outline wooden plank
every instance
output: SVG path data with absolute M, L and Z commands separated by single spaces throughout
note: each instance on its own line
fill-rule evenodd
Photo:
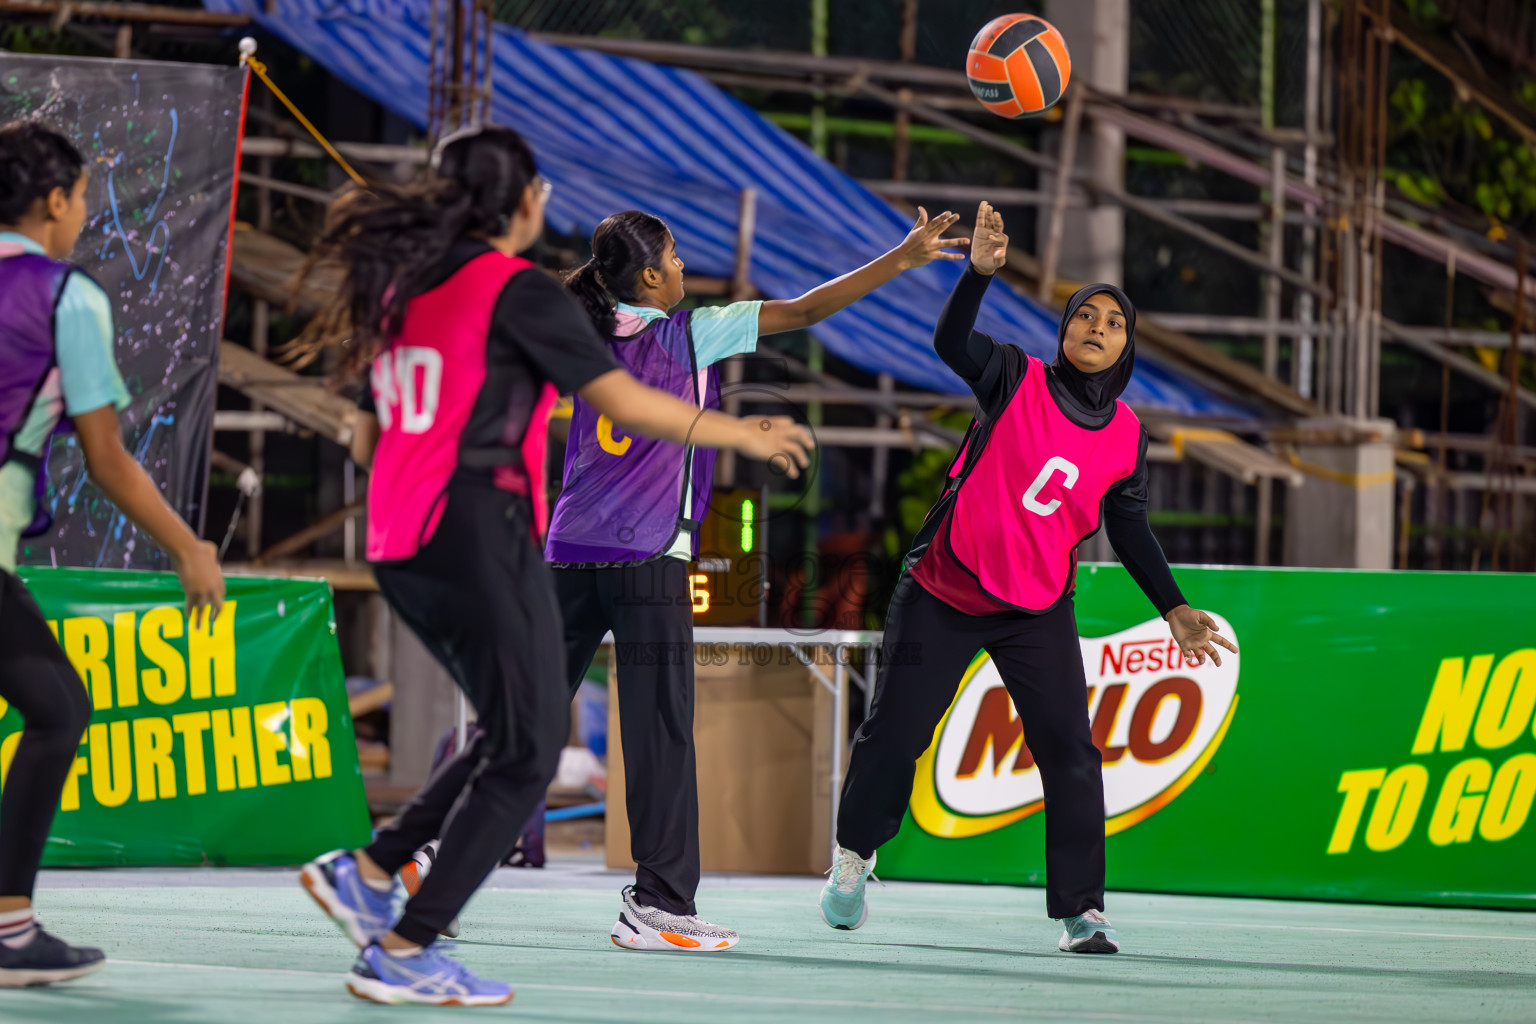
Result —
M 363 514 L 367 503 L 359 501 L 336 510 L 256 555 L 252 562 L 260 567 L 268 561 L 295 555 L 307 548 L 316 541 L 340 529 L 350 520 Z
M 344 446 L 350 444 L 357 411 L 355 403 L 329 391 L 321 378 L 305 377 L 262 358 L 250 350 L 225 340 L 221 344 L 218 370 L 219 382 L 263 403 L 266 407 L 282 414 L 296 423 Z
M 385 682 L 359 693 L 350 695 L 348 699 L 350 715 L 355 719 L 383 707 L 390 702 L 394 694 L 394 685 L 390 682 Z
M 296 297 L 291 287 L 306 259 L 304 252 L 274 236 L 240 222 L 233 233 L 233 246 L 231 252 L 231 282 L 253 296 L 281 309 L 290 309 L 301 317 L 312 317 L 329 299 L 341 280 L 341 268 L 319 266 Z
M 338 560 L 316 559 L 293 559 L 270 564 L 256 565 L 249 563 L 224 563 L 221 567 L 226 574 L 231 575 L 300 579 L 324 579 L 337 591 L 373 593 L 378 591 L 377 583 L 370 566 L 365 563 L 348 563 Z
M 1176 452 L 1191 460 L 1200 462 L 1249 485 L 1267 479 L 1279 479 L 1293 486 L 1302 483 L 1302 475 L 1296 468 L 1267 451 L 1244 441 L 1229 432 L 1211 429 L 1195 424 L 1159 419 L 1146 421 L 1147 430 L 1152 437 L 1170 443 Z

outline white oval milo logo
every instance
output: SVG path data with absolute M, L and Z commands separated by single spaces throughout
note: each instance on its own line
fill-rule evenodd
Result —
M 1198 667 L 1185 662 L 1162 619 L 1154 619 L 1110 636 L 1080 639 L 1088 683 L 1088 713 L 1094 741 L 1103 756 L 1107 835 L 1112 835 L 1145 820 L 1176 798 L 1203 770 L 1224 738 L 1236 708 L 1240 656 L 1223 650 L 1220 667 L 1209 661 Z M 991 660 L 983 652 L 969 668 L 949 711 L 936 729 L 934 742 L 918 762 L 911 806 L 915 822 L 929 834 L 957 839 L 989 832 L 1027 817 L 1043 809 L 1042 779 L 1024 739 L 1027 723 L 1021 721 Z M 1237 642 L 1228 621 L 1213 614 L 1223 636 Z

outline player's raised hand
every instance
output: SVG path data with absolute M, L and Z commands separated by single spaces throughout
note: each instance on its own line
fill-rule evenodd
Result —
M 931 221 L 924 207 L 919 207 L 919 217 L 906 238 L 896 249 L 901 257 L 901 267 L 903 271 L 926 265 L 935 260 L 956 260 L 964 258 L 964 253 L 944 251 L 948 249 L 963 248 L 969 243 L 965 238 L 943 238 L 942 234 L 958 220 L 958 214 L 946 211 Z
M 1004 233 L 1003 216 L 984 200 L 979 205 L 971 243 L 971 264 L 978 272 L 990 276 L 1006 263 L 1008 236 Z

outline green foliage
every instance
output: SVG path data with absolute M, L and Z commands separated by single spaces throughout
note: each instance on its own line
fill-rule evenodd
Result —
M 1400 0 L 1415 21 L 1426 27 L 1437 27 L 1448 19 L 1436 0 Z
M 1452 88 L 1439 77 L 1412 77 L 1398 80 L 1390 95 L 1390 129 L 1387 177 L 1406 198 L 1433 207 L 1457 205 L 1479 211 L 1492 221 L 1526 225 L 1536 218 L 1536 155 L 1529 144 L 1494 121 L 1480 105 L 1457 99 Z M 1536 108 L 1536 82 L 1526 81 L 1519 90 L 1520 99 Z
M 0 50 L 18 53 L 72 56 L 99 55 L 72 38 L 61 33 L 55 33 L 45 26 L 14 25 L 8 26 L 0 25 Z

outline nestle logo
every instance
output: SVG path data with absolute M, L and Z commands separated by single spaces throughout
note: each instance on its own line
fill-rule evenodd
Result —
M 1186 662 L 1175 641 L 1171 639 L 1148 639 L 1124 641 L 1117 646 L 1110 644 L 1103 645 L 1099 674 L 1103 676 L 1110 675 L 1128 675 L 1143 671 L 1157 672 L 1167 670 L 1193 669 L 1198 666 Z

